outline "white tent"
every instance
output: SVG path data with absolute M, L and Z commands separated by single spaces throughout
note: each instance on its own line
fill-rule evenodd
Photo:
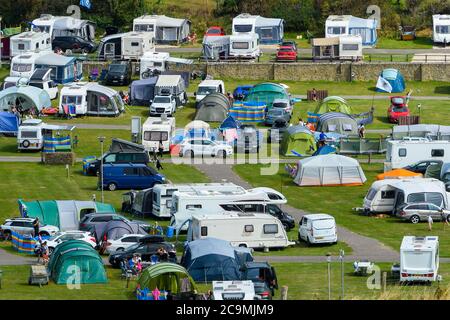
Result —
M 315 156 L 300 160 L 298 163 L 298 169 L 294 179 L 294 182 L 300 186 L 326 186 L 349 185 L 361 185 L 366 181 L 366 177 L 357 160 L 344 156 L 333 154 L 329 154 L 327 155 L 323 155 Z

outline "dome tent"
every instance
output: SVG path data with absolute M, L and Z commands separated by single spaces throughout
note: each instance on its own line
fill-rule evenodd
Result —
M 385 69 L 381 72 L 380 77 L 385 80 L 390 84 L 392 88 L 391 93 L 400 93 L 404 91 L 405 89 L 405 83 L 404 78 L 400 71 L 396 69 L 388 68 L 389 69 Z M 377 92 L 388 92 L 378 87 L 376 89 Z
M 207 122 L 223 122 L 227 117 L 228 111 L 231 106 L 229 99 L 224 95 L 220 93 L 212 93 L 207 96 L 200 101 L 198 105 L 198 109 L 196 115 L 195 120 L 199 120 Z
M 358 135 L 358 124 L 356 120 L 351 116 L 347 114 L 343 113 L 335 112 L 331 112 L 322 114 L 319 118 L 316 132 L 330 132 L 342 134 L 347 135 Z
M 346 100 L 341 97 L 337 96 L 329 96 L 320 102 L 316 108 L 314 113 L 319 114 L 324 114 L 330 112 L 338 112 L 342 113 L 349 114 L 349 115 L 353 113 L 352 109 L 348 104 Z
M 272 104 L 275 99 L 288 100 L 290 99 L 289 95 L 284 85 L 272 83 L 260 83 L 251 88 L 247 96 L 245 97 L 244 102 L 265 103 L 269 109 L 272 107 Z
M 293 126 L 288 128 L 284 134 L 282 142 L 280 146 L 280 151 L 282 155 L 289 156 L 293 156 L 295 155 L 292 151 L 302 155 L 312 155 L 316 150 L 316 144 L 315 140 L 314 135 L 308 128 L 304 126 L 299 125 L 297 126 Z

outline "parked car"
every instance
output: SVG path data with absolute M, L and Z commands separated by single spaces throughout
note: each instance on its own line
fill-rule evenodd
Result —
M 282 141 L 284 136 L 284 134 L 287 130 L 289 126 L 289 122 L 285 120 L 287 119 L 282 118 L 278 118 L 274 120 L 274 121 L 271 128 L 268 131 L 268 143 L 278 143 Z
M 204 36 L 225 36 L 226 34 L 225 30 L 222 27 L 218 26 L 211 26 L 213 27 L 209 27 L 207 31 L 205 32 Z
M 173 116 L 173 115 L 176 111 L 177 105 L 176 101 L 175 96 L 171 95 L 159 95 L 154 97 L 154 99 L 150 101 L 150 116 L 160 116 L 164 114 L 169 116 Z
M 295 221 L 293 217 L 289 214 L 285 212 L 279 207 L 278 206 L 273 204 L 269 204 L 268 206 L 267 204 L 267 213 L 271 214 L 273 216 L 278 218 L 281 222 L 286 230 L 287 231 L 289 231 L 295 227 Z
M 109 66 L 105 81 L 107 85 L 125 86 L 131 84 L 132 72 L 131 64 L 127 61 L 113 61 Z
M 299 224 L 298 239 L 300 241 L 305 241 L 309 244 L 316 244 L 327 243 L 334 244 L 338 242 L 337 238 L 336 223 L 334 217 L 327 214 L 310 214 L 302 217 L 302 218 Z
M 49 251 L 50 256 L 56 247 L 56 246 L 63 242 L 70 240 L 80 240 L 85 242 L 89 244 L 94 248 L 95 248 L 97 244 L 95 238 L 89 233 L 91 232 L 73 230 L 75 231 L 58 232 L 53 236 L 46 240 Z
M 10 219 L 6 219 L 4 223 L 0 226 L 0 230 L 4 237 L 8 239 L 11 237 L 12 232 L 14 232 L 23 235 L 34 235 L 34 230 L 33 223 L 36 218 L 12 218 Z M 56 234 L 59 230 L 59 228 L 51 225 L 47 225 L 40 223 L 39 230 L 39 235 L 44 236 L 52 236 Z
M 294 49 L 295 51 L 299 51 L 298 50 L 296 42 L 291 40 L 292 41 L 283 41 L 280 45 L 279 47 L 290 47 Z
M 283 109 L 287 112 L 292 116 L 293 112 L 293 107 L 289 99 L 274 99 L 272 103 L 272 108 L 281 109 Z
M 278 289 L 278 282 L 276 273 L 274 268 L 267 262 L 246 262 L 242 269 L 242 280 L 250 280 L 254 283 L 256 288 L 257 283 L 264 283 L 266 286 L 258 285 L 258 289 L 259 293 L 255 292 L 255 293 L 260 295 L 263 300 L 270 299 L 275 293 L 275 289 Z M 266 293 L 267 289 L 269 289 L 269 294 Z
M 144 235 L 140 234 L 127 234 L 116 240 L 108 240 L 106 244 L 106 251 L 109 255 L 115 252 L 125 251 L 126 250 L 131 246 L 137 243 L 138 243 L 140 238 L 144 237 Z
M 180 157 L 190 157 L 192 158 L 196 156 L 215 156 L 225 158 L 233 154 L 233 147 L 229 145 L 223 143 L 219 143 L 208 139 L 187 139 L 181 144 L 179 154 Z
M 240 126 L 238 130 L 238 139 L 236 145 L 237 150 L 243 152 L 257 152 L 258 154 L 261 144 L 262 140 L 261 136 L 262 136 L 261 132 L 257 129 L 255 125 L 249 124 L 245 124 Z
M 276 56 L 276 61 L 297 61 L 298 59 L 298 57 L 297 50 L 296 50 L 291 46 L 281 46 L 277 49 Z
M 254 286 L 255 294 L 255 300 L 272 300 L 272 293 L 269 287 L 266 282 L 258 281 L 260 282 L 253 282 Z
M 401 40 L 407 41 L 411 41 L 416 39 L 416 31 L 414 26 L 401 26 L 400 28 L 401 36 Z
M 147 165 L 149 162 L 149 157 L 148 153 L 144 152 L 115 152 L 111 153 L 106 153 L 103 157 L 103 164 L 113 164 L 126 163 L 143 164 Z M 100 169 L 102 160 L 98 158 L 97 160 L 90 162 L 89 165 L 84 168 L 85 174 L 90 175 L 97 175 L 100 173 Z
M 103 166 L 103 188 L 112 191 L 119 189 L 145 189 L 153 187 L 156 184 L 165 182 L 165 177 L 154 169 L 144 164 L 139 164 L 124 163 L 120 164 L 106 164 Z M 102 178 L 100 175 L 99 178 L 98 185 L 101 186 L 102 182 Z
M 404 169 L 417 173 L 420 173 L 425 174 L 427 170 L 427 168 L 431 165 L 442 165 L 442 161 L 430 160 L 424 160 L 408 166 L 404 167 Z
M 400 117 L 410 116 L 410 111 L 408 107 L 406 102 L 406 98 L 401 96 L 394 96 L 396 97 L 391 97 L 391 103 L 389 108 L 388 109 L 388 119 L 390 123 L 398 123 Z
M 127 249 L 123 251 L 112 253 L 109 257 L 109 262 L 114 268 L 118 268 L 120 266 L 120 262 L 124 260 L 128 260 L 132 258 L 134 254 L 139 254 L 143 262 L 150 262 L 152 256 L 156 255 L 158 249 L 163 248 L 168 254 L 168 261 L 175 263 L 177 262 L 175 246 L 172 244 L 165 241 L 163 236 L 149 235 L 150 236 L 145 236 L 139 239 L 139 242 L 131 246 Z
M 281 118 L 285 120 L 285 121 L 289 123 L 291 119 L 291 114 L 285 110 L 281 108 L 271 108 L 266 114 L 265 124 L 271 126 L 272 126 L 275 120 L 276 119 Z
M 431 216 L 433 220 L 442 221 L 442 218 L 447 219 L 450 223 L 450 211 L 436 205 L 432 203 L 412 203 L 408 204 L 405 204 L 396 210 L 396 216 L 403 220 L 407 220 L 414 224 L 416 224 L 422 221 L 427 221 L 429 216 Z
M 52 49 L 56 51 L 60 49 L 64 51 L 80 52 L 84 54 L 92 53 L 96 51 L 97 46 L 94 42 L 90 41 L 78 36 L 61 36 L 59 37 L 55 37 L 52 42 Z
M 95 225 L 101 223 L 105 223 L 113 220 L 124 221 L 128 223 L 136 223 L 140 225 L 146 231 L 150 230 L 151 226 L 145 222 L 137 220 L 130 220 L 118 214 L 114 213 L 90 213 L 92 214 L 87 214 L 80 220 L 79 225 L 79 230 L 84 231 L 91 231 L 94 229 Z

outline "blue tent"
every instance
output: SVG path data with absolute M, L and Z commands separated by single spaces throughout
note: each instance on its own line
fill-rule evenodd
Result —
M 236 87 L 236 88 L 233 93 L 233 96 L 235 100 L 243 100 L 247 96 L 249 92 L 254 86 L 255 85 L 244 85 Z
M 0 133 L 7 134 L 17 134 L 19 125 L 19 119 L 15 114 L 8 112 L 0 112 Z
M 384 79 L 389 82 L 389 83 L 392 87 L 392 93 L 399 93 L 404 91 L 405 89 L 405 83 L 404 78 L 400 71 L 396 69 L 388 68 L 389 69 L 385 69 L 381 72 L 380 77 Z M 379 88 L 375 88 L 377 92 L 385 92 L 385 91 Z
M 185 267 L 193 279 L 197 282 L 224 281 L 241 280 L 241 263 L 243 260 L 248 261 L 248 257 L 242 260 L 242 252 L 238 251 L 227 241 L 214 238 L 204 238 L 187 243 L 181 262 L 181 265 Z
M 21 107 L 25 111 L 26 111 L 32 108 L 37 108 L 39 111 L 43 109 L 51 106 L 51 102 L 50 97 L 46 91 L 32 86 L 23 85 L 19 85 L 0 91 L 0 111 L 11 111 L 12 106 L 16 105 Z
M 130 98 L 132 105 L 146 106 L 150 105 L 150 100 L 153 100 L 154 96 L 154 90 L 158 77 L 152 77 L 147 79 L 141 80 L 133 81 L 130 87 Z
M 241 126 L 240 122 L 236 120 L 231 116 L 229 116 L 223 121 L 219 128 L 221 131 L 229 129 L 237 129 Z
M 336 153 L 336 149 L 333 147 L 329 145 L 325 145 L 321 147 L 312 155 L 315 156 L 320 155 L 324 155 L 334 153 Z

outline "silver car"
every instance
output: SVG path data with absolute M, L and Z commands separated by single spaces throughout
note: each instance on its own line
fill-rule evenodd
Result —
M 427 221 L 429 216 L 431 216 L 433 220 L 441 221 L 445 219 L 450 222 L 450 211 L 444 209 L 434 204 L 430 203 L 409 203 L 411 204 L 406 204 L 402 207 L 398 209 L 396 215 L 400 218 L 404 220 L 408 220 L 415 225 L 421 221 Z

